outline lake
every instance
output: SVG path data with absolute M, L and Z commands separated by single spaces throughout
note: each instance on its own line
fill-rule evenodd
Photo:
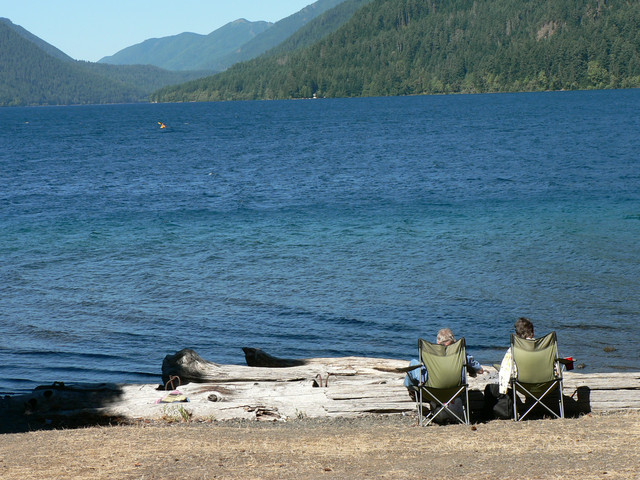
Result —
M 484 365 L 500 362 L 518 316 L 531 318 L 539 335 L 556 330 L 561 353 L 585 364 L 584 372 L 640 370 L 640 267 L 640 90 L 282 101 L 12 108 L 0 110 L 0 393 L 21 393 L 41 384 L 87 382 L 159 383 L 163 356 L 188 347 L 215 363 L 244 364 L 242 346 L 258 347 L 276 356 L 295 358 L 351 355 L 408 359 L 416 357 L 418 337 L 434 340 L 438 329 L 447 326 L 466 339 L 469 351 Z

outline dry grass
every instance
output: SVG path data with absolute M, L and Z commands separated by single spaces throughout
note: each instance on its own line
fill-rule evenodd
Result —
M 33 479 L 251 479 L 380 478 L 481 479 L 629 479 L 640 478 L 640 412 L 632 412 L 613 415 L 590 415 L 575 419 L 530 421 L 517 424 L 511 421 L 494 421 L 473 426 L 417 427 L 412 417 L 367 417 L 358 419 L 302 420 L 280 423 L 235 422 L 204 424 L 143 424 L 132 426 L 104 427 L 0 435 L 0 478 Z

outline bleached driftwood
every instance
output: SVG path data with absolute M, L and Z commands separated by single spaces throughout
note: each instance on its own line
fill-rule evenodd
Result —
M 88 414 L 131 420 L 137 419 L 218 420 L 239 418 L 272 420 L 308 417 L 357 416 L 369 414 L 415 414 L 416 408 L 403 385 L 407 361 L 401 360 L 355 357 L 323 358 L 295 360 L 301 364 L 293 366 L 254 367 L 237 365 L 222 365 L 207 361 L 190 349 L 166 357 L 163 363 L 163 386 L 110 384 L 88 385 L 53 385 L 36 389 L 30 394 L 0 399 L 0 420 L 17 416 L 30 421 L 46 422 L 55 417 Z M 565 372 L 564 394 L 568 401 L 568 410 L 603 412 L 632 409 L 640 411 L 640 372 L 586 374 Z M 497 382 L 497 373 L 493 367 L 485 367 L 486 373 L 475 378 L 469 378 L 471 411 L 482 409 L 482 393 L 486 384 Z M 190 400 L 185 403 L 157 403 L 170 393 L 164 387 L 165 381 L 169 390 L 176 388 Z
M 316 358 L 297 360 L 276 359 L 276 357 L 269 357 L 280 362 L 296 362 L 296 365 L 286 368 L 281 365 L 273 367 L 264 367 L 233 365 L 223 365 L 204 360 L 194 351 L 190 349 L 184 349 L 173 355 L 167 355 L 163 361 L 162 370 L 162 379 L 165 384 L 174 376 L 179 377 L 182 384 L 194 382 L 201 383 L 254 382 L 264 381 L 269 382 L 297 381 L 318 377 L 326 378 L 327 375 L 336 377 L 349 376 L 356 376 L 365 377 L 391 375 L 397 377 L 400 369 L 407 366 L 407 361 L 358 357 Z M 251 349 L 245 348 L 245 357 L 248 350 L 261 351 L 257 349 Z

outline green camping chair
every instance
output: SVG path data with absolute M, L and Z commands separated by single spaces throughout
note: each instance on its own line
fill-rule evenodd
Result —
M 512 358 L 516 368 L 511 371 L 517 372 L 511 380 L 514 404 L 514 420 L 518 421 L 522 420 L 537 406 L 543 407 L 557 418 L 564 418 L 562 371 L 558 356 L 558 350 L 556 332 L 551 332 L 543 337 L 536 339 L 523 339 L 513 334 L 511 336 L 511 344 Z M 520 416 L 517 406 L 517 396 L 519 392 L 525 399 L 525 409 L 528 405 L 528 401 L 533 400 L 533 404 Z M 553 393 L 558 393 L 558 414 L 544 400 L 550 401 Z
M 428 425 L 440 415 L 461 423 L 469 424 L 468 401 L 468 390 L 464 373 L 466 365 L 466 346 L 464 337 L 449 346 L 430 343 L 422 339 L 418 340 L 419 353 L 422 364 L 427 370 L 427 379 L 415 387 L 420 426 L 423 426 L 423 418 L 427 420 L 426 425 Z M 452 408 L 454 401 L 460 397 L 462 405 L 462 411 L 456 411 Z M 426 417 L 423 414 L 424 402 L 434 406 Z

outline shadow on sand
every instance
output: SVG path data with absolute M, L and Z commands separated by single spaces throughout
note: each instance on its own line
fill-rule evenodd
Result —
M 61 382 L 56 382 L 50 386 L 40 386 L 35 388 L 32 393 L 13 396 L 6 396 L 0 400 L 0 433 L 19 433 L 31 431 L 67 428 L 78 428 L 93 425 L 111 425 L 131 423 L 128 419 L 107 415 L 102 412 L 105 407 L 121 399 L 123 395 L 122 388 L 115 384 L 66 385 Z

